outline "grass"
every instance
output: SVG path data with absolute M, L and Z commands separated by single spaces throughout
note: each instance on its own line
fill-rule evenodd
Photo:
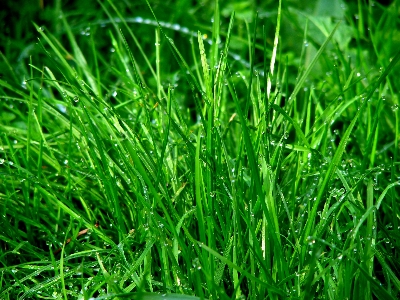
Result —
M 361 0 L 347 3 L 316 0 L 312 6 L 288 1 L 268 1 L 257 7 L 252 2 L 214 1 L 190 6 L 188 1 L 137 3 L 104 1 L 75 4 L 31 7 L 30 15 L 36 9 L 39 16 L 30 23 L 23 17 L 14 22 L 8 36 L 2 34 L 3 46 L 0 85 L 0 190 L 1 212 L 0 241 L 0 299 L 301 299 L 395 299 L 400 296 L 399 155 L 399 67 L 398 0 L 387 6 Z

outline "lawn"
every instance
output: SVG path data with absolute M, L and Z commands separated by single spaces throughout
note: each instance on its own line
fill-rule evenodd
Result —
M 395 299 L 400 297 L 400 160 L 399 89 L 400 63 L 400 0 L 390 2 L 325 0 L 299 1 L 191 1 L 185 0 L 145 1 L 21 1 L 8 1 L 0 14 L 0 169 L 0 299 L 340 299 Z

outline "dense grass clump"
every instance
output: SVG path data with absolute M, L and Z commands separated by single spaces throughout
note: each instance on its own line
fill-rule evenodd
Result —
M 55 2 L 55 6 L 30 6 L 29 13 L 21 9 L 19 18 L 9 17 L 13 27 L 4 27 L 0 85 L 0 190 L 1 212 L 0 237 L 0 299 L 374 299 L 397 299 L 400 295 L 400 261 L 399 186 L 400 182 L 399 81 L 400 38 L 398 20 L 399 4 L 397 0 L 385 6 L 373 1 L 314 1 L 310 4 L 297 4 L 292 1 L 265 1 L 257 6 L 249 1 L 207 1 L 193 5 L 188 1 L 116 2 L 106 1 Z

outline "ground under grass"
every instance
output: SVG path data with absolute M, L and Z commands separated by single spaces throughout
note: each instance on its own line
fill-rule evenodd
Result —
M 14 28 L 0 37 L 3 42 L 0 87 L 0 299 L 395 299 L 400 296 L 399 151 L 399 58 L 399 0 L 387 6 L 371 1 L 317 1 L 307 5 L 286 1 L 266 1 L 258 5 L 249 1 L 208 1 L 192 4 L 187 1 L 136 3 L 106 1 L 32 6 L 31 10 L 39 15 L 33 23 L 22 17 L 14 21 Z

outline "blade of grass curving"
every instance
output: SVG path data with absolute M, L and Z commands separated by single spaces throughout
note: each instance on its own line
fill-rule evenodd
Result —
M 310 73 L 314 66 L 325 49 L 329 42 L 332 38 L 335 32 L 339 26 L 341 22 L 342 21 L 339 21 L 334 28 L 323 44 L 322 44 L 320 48 L 313 59 L 310 63 L 297 83 L 291 95 L 289 96 L 288 101 L 288 105 L 290 105 L 297 95 L 297 94 L 300 90 L 302 88 L 303 84 Z
M 139 93 L 141 97 L 144 97 L 145 93 L 144 89 L 145 87 L 145 83 L 144 83 L 139 75 L 139 71 L 138 73 L 136 62 L 133 55 L 128 43 L 121 29 L 120 28 L 119 32 L 122 38 L 127 52 L 128 52 L 131 63 L 133 69 L 136 82 L 139 86 Z
M 4 54 L 3 51 L 0 51 L 0 56 L 5 63 L 7 67 L 9 72 L 10 72 L 15 83 L 19 84 L 20 81 L 16 74 L 15 70 L 14 69 L 11 65 L 10 62 Z
M 318 134 L 320 130 L 321 130 L 326 127 L 326 126 L 325 122 L 329 124 L 337 117 L 342 115 L 343 112 L 352 104 L 360 98 L 356 97 L 355 97 L 347 101 L 343 102 L 338 105 L 336 105 L 332 110 L 330 107 L 326 108 L 322 114 L 316 119 L 314 123 L 310 128 L 307 134 L 305 135 L 308 137 Z M 317 125 L 322 123 L 323 124 L 318 127 L 316 127 Z M 316 143 L 317 142 L 313 142 L 312 145 Z
M 387 263 L 385 260 L 385 259 L 380 251 L 376 251 L 375 254 L 377 259 L 389 276 L 391 281 L 392 281 L 397 290 L 400 291 L 400 281 L 397 274 L 395 274 L 391 268 Z
M 74 76 L 75 73 L 72 68 L 66 60 L 64 54 L 63 56 L 59 49 L 52 41 L 53 37 L 49 34 L 44 33 L 44 31 L 39 26 L 34 23 L 34 25 L 36 29 L 44 39 L 54 52 L 56 55 L 56 57 L 64 68 L 68 71 L 69 75 Z M 45 49 L 44 45 L 42 45 L 43 49 L 48 56 L 52 59 L 53 59 L 49 52 Z M 68 52 L 64 49 L 61 49 L 65 52 Z
M 99 90 L 94 77 L 89 69 L 87 62 L 83 54 L 76 41 L 75 37 L 72 33 L 71 29 L 63 14 L 61 14 L 63 23 L 63 26 L 67 33 L 74 54 L 74 58 L 75 62 L 79 65 L 79 70 L 81 70 L 84 72 L 85 76 L 88 81 L 90 85 L 91 90 L 95 92 L 96 95 L 99 95 Z M 85 87 L 84 85 L 83 88 Z
M 179 221 L 176 226 L 176 231 L 178 235 L 181 229 L 184 219 L 186 218 L 195 212 L 197 208 L 193 208 L 184 214 Z M 179 253 L 178 246 L 178 240 L 176 239 L 174 239 L 173 244 L 173 250 L 172 248 L 174 259 L 175 257 L 176 262 L 178 262 L 178 257 Z
M 151 240 L 146 243 L 146 247 L 145 248 L 138 258 L 135 260 L 134 264 L 131 265 L 129 269 L 125 271 L 125 272 L 121 278 L 120 283 L 121 281 L 121 289 L 123 284 L 123 283 L 131 277 L 133 276 L 133 275 L 140 266 L 144 264 L 144 261 L 145 259 L 148 255 L 153 247 L 155 242 L 154 240 Z M 124 290 L 127 291 L 127 289 Z
M 279 113 L 292 124 L 296 131 L 296 132 L 300 139 L 304 144 L 307 148 L 311 149 L 311 147 L 306 138 L 300 127 L 282 108 L 275 104 L 272 104 L 272 108 Z
M 128 25 L 124 17 L 123 17 L 118 9 L 111 0 L 107 0 L 110 5 L 114 10 L 118 16 L 120 21 L 123 23 L 130 36 L 131 36 L 134 41 L 135 44 L 141 54 L 154 78 L 155 79 L 157 80 L 157 74 L 154 70 L 153 67 L 148 59 L 148 58 L 140 43 Z M 117 25 L 115 21 L 108 10 L 100 0 L 98 0 L 98 2 L 106 13 L 109 18 L 112 22 L 116 30 L 117 31 L 121 32 L 121 30 Z M 166 96 L 164 91 L 162 89 L 161 92 L 162 92 L 164 97 Z

